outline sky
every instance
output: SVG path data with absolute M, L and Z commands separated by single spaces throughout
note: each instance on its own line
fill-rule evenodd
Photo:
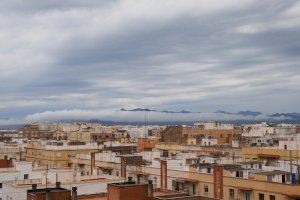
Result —
M 98 118 L 104 120 L 140 119 L 142 115 L 138 114 L 119 112 L 120 108 L 132 109 L 138 107 L 163 110 L 188 110 L 206 113 L 209 117 L 216 110 L 235 112 L 242 110 L 260 111 L 264 113 L 289 112 L 300 112 L 300 2 L 296 0 L 183 0 L 124 0 L 120 1 L 62 0 L 1 0 L 0 10 L 0 124 L 9 124 L 43 120 L 58 120 Z M 155 116 L 159 120 L 170 119 L 170 116 Z M 197 115 L 188 118 L 199 117 L 206 117 Z

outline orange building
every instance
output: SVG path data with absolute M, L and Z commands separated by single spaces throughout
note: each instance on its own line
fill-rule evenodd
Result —
M 184 138 L 193 138 L 197 139 L 197 144 L 202 138 L 207 137 L 217 139 L 218 143 L 219 144 L 226 143 L 230 143 L 233 141 L 239 140 L 240 139 L 242 134 L 242 130 L 236 129 L 224 129 L 208 130 L 194 129 L 191 127 L 184 127 L 183 126 L 182 131 L 183 136 L 187 136 Z
M 151 151 L 154 147 L 155 149 L 155 144 L 157 143 L 157 139 L 142 138 L 138 138 L 137 141 L 137 152 L 147 151 Z

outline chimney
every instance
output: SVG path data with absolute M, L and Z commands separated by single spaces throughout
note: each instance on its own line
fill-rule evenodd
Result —
M 121 156 L 121 176 L 123 179 L 124 177 L 126 181 L 126 158 L 123 156 Z
M 223 167 L 219 165 L 215 164 L 214 166 L 213 164 L 213 168 L 214 184 L 214 198 L 217 199 L 223 199 Z
M 46 191 L 46 200 L 51 200 L 51 193 L 49 188 L 47 188 Z
M 57 189 L 61 188 L 61 183 L 60 182 L 56 182 L 56 187 Z
M 95 166 L 95 154 L 93 151 L 91 154 L 91 175 L 93 175 L 93 169 Z
M 168 182 L 167 178 L 168 174 L 167 176 L 167 161 L 165 160 L 161 160 L 160 163 L 161 167 L 160 171 L 161 179 L 161 189 L 165 189 L 169 188 L 167 186 L 167 180 Z
M 152 199 L 153 197 L 153 181 L 152 180 L 148 180 L 148 197 Z
M 77 200 L 77 187 L 72 187 L 72 200 Z
M 37 187 L 37 184 L 32 184 L 32 191 L 36 191 Z

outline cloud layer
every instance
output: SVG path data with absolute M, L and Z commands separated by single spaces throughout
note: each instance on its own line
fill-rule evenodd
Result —
M 4 124 L 5 118 L 18 119 L 15 121 L 55 119 L 62 119 L 68 116 L 79 118 L 99 116 L 114 118 L 123 117 L 114 111 L 120 108 L 149 107 L 157 109 L 181 110 L 185 109 L 210 113 L 218 109 L 233 111 L 246 110 L 257 110 L 268 113 L 275 112 L 299 112 L 300 86 L 300 5 L 299 1 L 288 0 L 284 1 L 274 0 L 261 1 L 255 0 L 226 0 L 221 2 L 217 0 L 173 0 L 155 1 L 151 0 L 139 1 L 126 0 L 120 1 L 81 1 L 77 0 L 57 1 L 46 1 L 30 0 L 25 2 L 18 0 L 5 0 L 1 2 L 0 15 L 0 41 L 1 45 L 0 54 L 0 118 Z
M 262 114 L 255 116 L 236 114 L 228 114 L 211 112 L 199 113 L 179 113 L 149 112 L 135 112 L 131 111 L 111 110 L 110 109 L 106 110 L 103 109 L 99 110 L 86 110 L 75 109 L 71 110 L 47 111 L 28 115 L 22 119 L 8 119 L 0 120 L 0 126 L 9 125 L 15 125 L 33 122 L 38 121 L 55 122 L 62 121 L 90 121 L 90 120 L 121 122 L 144 122 L 145 119 L 148 122 L 155 123 L 159 122 L 166 123 L 173 122 L 188 123 L 198 121 L 207 121 L 211 120 L 224 121 L 229 121 L 233 122 L 238 120 L 239 121 L 258 121 L 270 120 L 273 122 L 280 122 L 284 120 L 289 120 L 290 118 L 285 116 L 271 117 L 267 115 Z

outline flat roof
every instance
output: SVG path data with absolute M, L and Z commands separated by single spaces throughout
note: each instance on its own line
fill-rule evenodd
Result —
M 162 199 L 173 197 L 180 197 L 187 196 L 187 194 L 181 192 L 169 190 L 154 189 L 153 194 L 154 197 L 158 197 Z M 79 195 L 78 198 L 80 200 L 107 200 L 107 194 L 105 193 L 100 193 L 102 194 L 83 195 Z
M 26 193 L 34 193 L 32 194 L 37 193 L 44 193 L 48 191 L 70 191 L 70 190 L 63 188 L 38 188 L 34 190 L 31 189 L 26 191 L 28 192 Z
M 279 170 L 275 170 L 273 171 L 269 171 L 257 172 L 254 174 L 267 175 L 282 175 L 286 174 L 286 175 L 291 173 L 289 172 Z
M 232 164 L 225 164 L 223 165 L 222 165 L 225 171 L 226 170 L 230 171 L 239 170 L 247 170 L 245 169 L 242 167 L 240 166 L 242 165 Z
M 175 181 L 180 182 L 190 182 L 195 183 L 200 181 L 195 179 L 189 178 L 183 178 L 185 177 L 181 178 L 175 179 Z
M 245 161 L 239 163 L 241 164 L 261 164 L 264 162 L 260 161 L 256 161 L 255 160 L 251 161 Z
M 265 158 L 280 158 L 280 155 L 272 154 L 258 154 L 258 157 Z

